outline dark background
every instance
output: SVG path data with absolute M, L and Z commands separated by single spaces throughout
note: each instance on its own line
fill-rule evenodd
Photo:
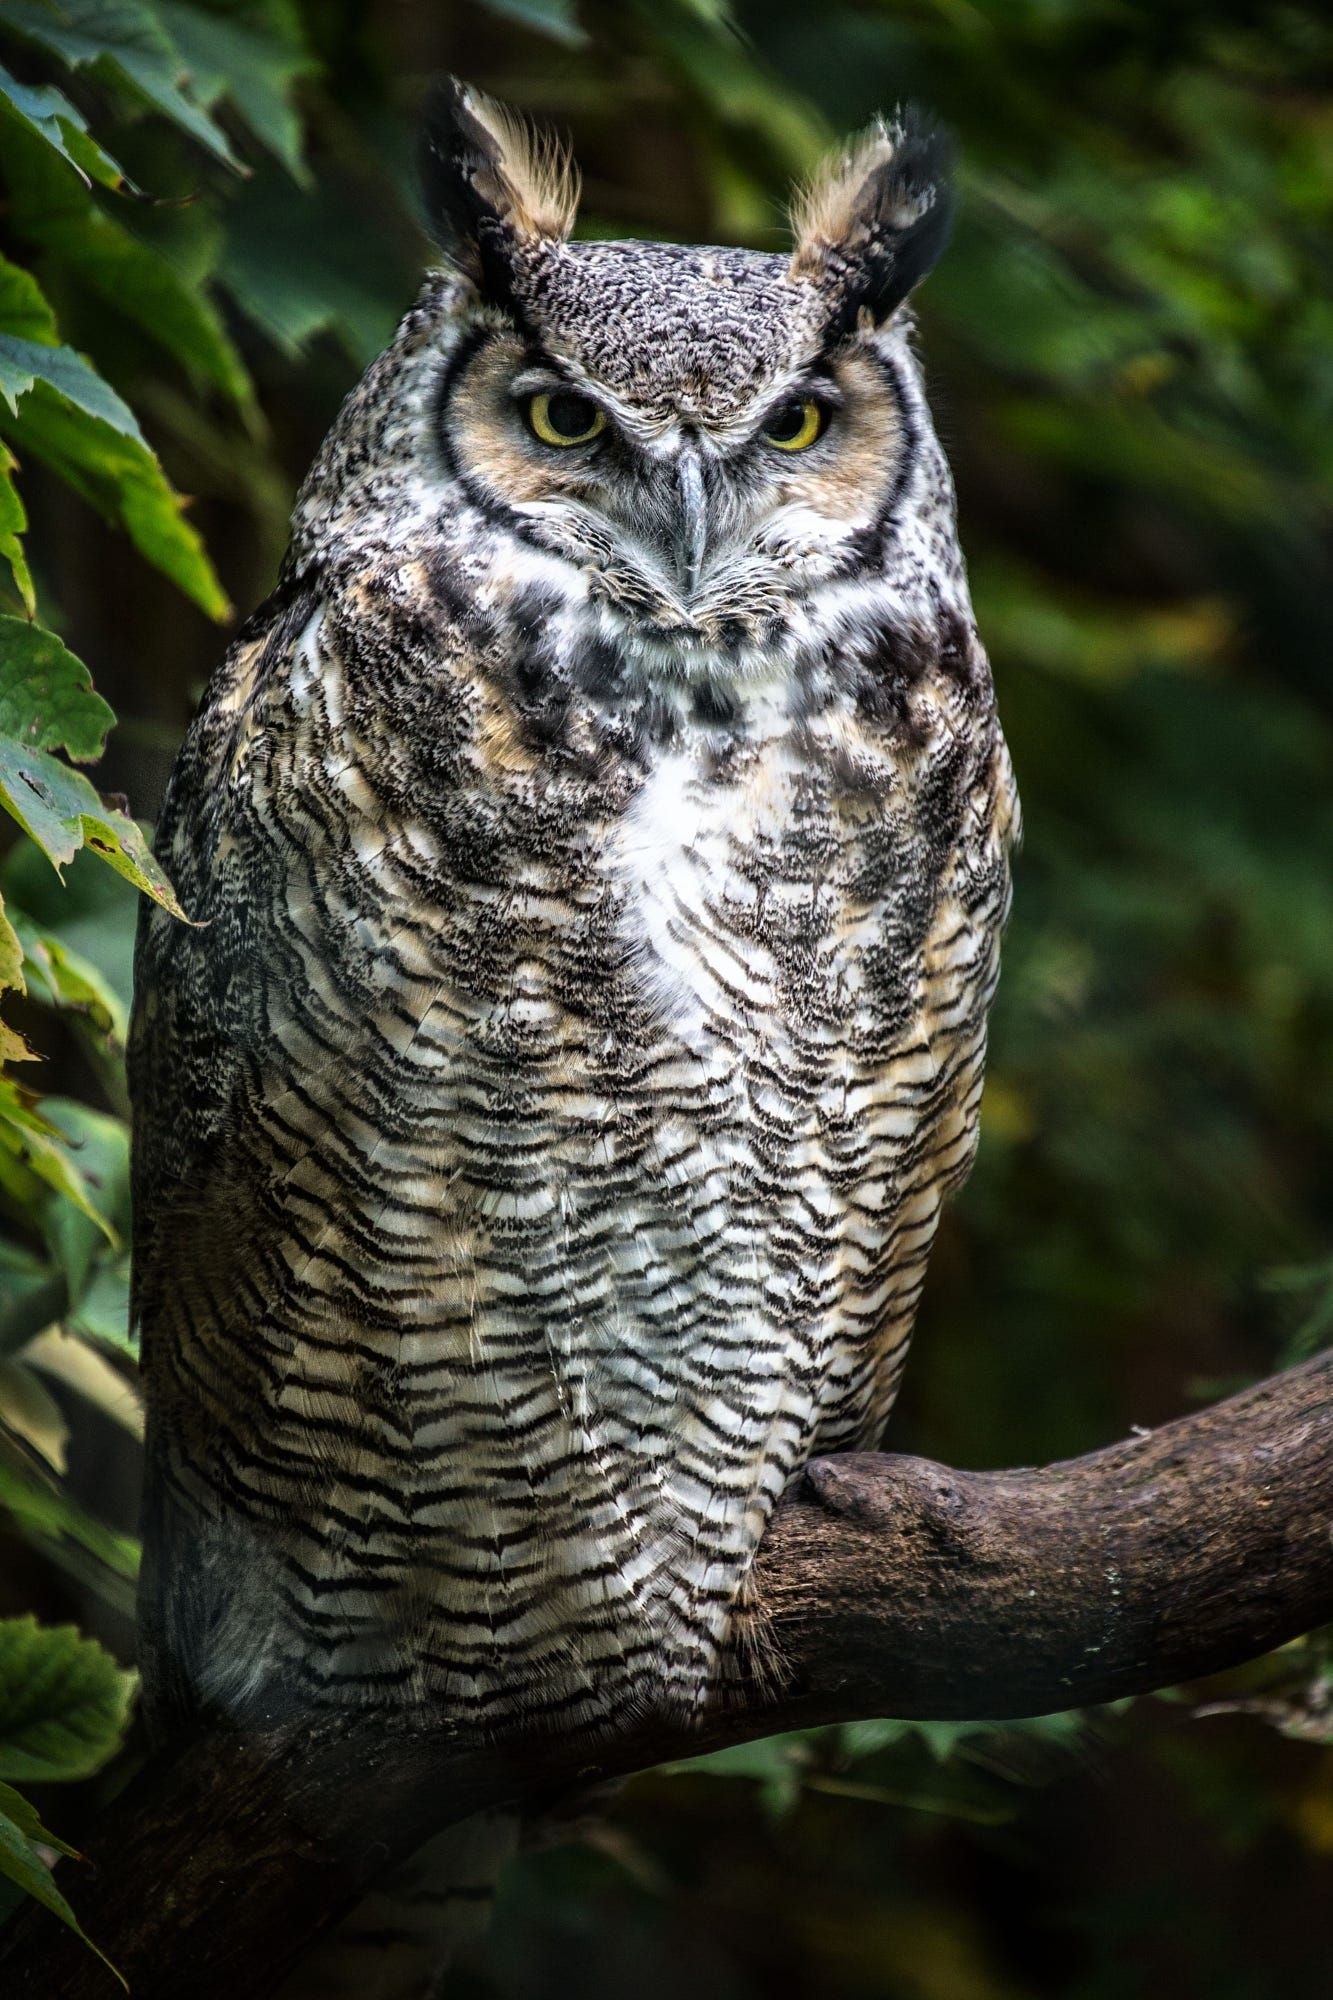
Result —
M 142 185 L 194 200 L 135 212 L 131 227 L 213 296 L 252 387 L 224 395 L 44 248 L 65 331 L 130 399 L 191 510 L 231 601 L 246 612 L 273 582 L 290 496 L 340 399 L 408 302 L 423 259 L 409 178 L 413 112 L 426 74 L 446 66 L 570 133 L 584 171 L 583 232 L 782 246 L 784 192 L 832 140 L 910 96 L 936 111 L 959 136 L 961 205 L 954 247 L 919 299 L 922 346 L 1028 824 L 996 1016 L 978 1169 L 943 1226 L 891 1445 L 973 1467 L 1061 1458 L 1163 1420 L 1315 1349 L 1333 1329 L 1333 600 L 1328 559 L 1333 337 L 1328 281 L 1333 210 L 1333 37 L 1315 8 L 1045 0 L 722 5 L 720 0 L 420 6 L 402 0 L 283 7 L 304 170 L 218 109 L 253 173 L 245 182 L 136 115 L 114 148 Z M 762 1994 L 882 2000 L 1323 2000 L 1333 1937 L 1333 1670 L 1318 1640 L 1209 1688 L 1019 1729 L 883 1728 L 760 1745 L 687 1773 L 642 1778 L 588 1842 L 526 1859 L 505 1887 L 497 1929 L 458 1990 L 470 1996 L 741 2000 Z M 150 818 L 176 741 L 225 637 L 66 488 L 37 472 L 26 489 L 43 604 L 122 718 L 98 777 Z M 133 1451 L 123 1430 L 74 1406 L 66 1490 L 122 1527 L 132 1520 Z M 15 1542 L 2 1605 L 72 1618 L 126 1647 L 124 1607 Z M 73 870 L 81 947 L 124 984 L 133 895 L 84 890 Z M 72 1039 L 47 1023 L 46 1044 L 68 1091 L 115 1104 Z

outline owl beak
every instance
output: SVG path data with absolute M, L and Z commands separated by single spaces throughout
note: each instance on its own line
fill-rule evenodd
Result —
M 704 556 L 707 523 L 705 491 L 698 449 L 692 442 L 686 441 L 681 448 L 676 462 L 677 518 L 674 555 L 682 596 L 687 599 L 692 597 L 698 583 Z

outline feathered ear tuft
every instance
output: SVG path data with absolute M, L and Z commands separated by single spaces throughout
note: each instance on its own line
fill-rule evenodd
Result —
M 791 266 L 792 276 L 824 287 L 830 294 L 830 334 L 836 338 L 851 332 L 864 309 L 878 325 L 886 320 L 933 267 L 947 243 L 953 212 L 951 178 L 953 147 L 948 135 L 909 106 L 890 123 L 880 123 L 851 150 L 831 159 L 793 200 L 792 223 L 796 244 Z
M 525 246 L 567 239 L 574 224 L 579 192 L 578 174 L 560 141 L 529 126 L 522 117 L 452 78 L 442 77 L 433 82 L 426 99 L 419 153 L 419 172 L 430 225 L 444 254 L 478 282 L 487 295 L 501 301 L 509 296 L 515 259 Z

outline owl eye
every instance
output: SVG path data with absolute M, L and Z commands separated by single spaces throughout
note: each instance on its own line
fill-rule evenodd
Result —
M 767 441 L 783 451 L 794 452 L 805 450 L 819 439 L 827 427 L 827 412 L 821 404 L 812 399 L 797 399 L 783 405 L 772 415 L 762 434 Z
M 588 442 L 606 428 L 606 414 L 588 397 L 569 391 L 543 391 L 531 396 L 526 407 L 527 422 L 534 435 L 545 444 L 557 447 L 566 447 Z

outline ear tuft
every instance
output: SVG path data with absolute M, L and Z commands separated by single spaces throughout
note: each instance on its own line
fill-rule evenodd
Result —
M 877 324 L 886 320 L 937 262 L 947 242 L 952 220 L 952 144 L 945 132 L 908 106 L 890 123 L 879 122 L 856 146 L 827 162 L 792 202 L 792 224 L 796 242 L 790 274 L 829 290 L 832 331 L 849 333 L 865 308 Z
M 507 295 L 515 252 L 542 241 L 563 241 L 573 231 L 580 181 L 567 151 L 554 136 L 535 129 L 517 114 L 448 76 L 433 82 L 426 99 L 419 153 L 419 172 L 430 225 L 443 252 L 493 294 Z

